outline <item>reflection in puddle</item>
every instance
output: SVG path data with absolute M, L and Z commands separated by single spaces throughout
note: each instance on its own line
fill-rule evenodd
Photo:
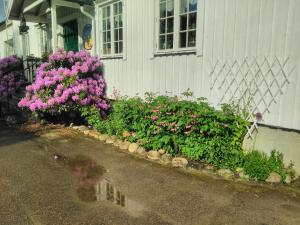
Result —
M 95 187 L 96 193 L 96 197 L 97 201 L 100 201 L 107 200 L 113 203 L 122 207 L 125 207 L 129 204 L 125 204 L 127 199 L 124 194 L 123 194 L 118 190 L 110 183 L 105 179 L 103 179 L 103 180 L 96 184 Z
M 82 201 L 89 202 L 104 201 L 108 201 L 125 209 L 133 216 L 139 216 L 144 209 L 140 204 L 128 198 L 105 178 L 104 179 L 104 175 L 106 171 L 104 167 L 97 165 L 95 161 L 85 156 L 81 155 L 75 156 L 74 158 L 70 158 L 60 155 L 57 154 L 53 155 L 54 160 L 59 162 L 72 171 L 74 175 L 78 178 L 78 185 L 76 191 L 78 196 Z

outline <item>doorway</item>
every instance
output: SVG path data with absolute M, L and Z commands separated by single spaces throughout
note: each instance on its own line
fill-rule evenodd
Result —
M 63 31 L 64 45 L 64 49 L 67 51 L 72 51 L 76 52 L 79 50 L 78 45 L 78 25 L 77 20 L 73 20 L 63 24 Z

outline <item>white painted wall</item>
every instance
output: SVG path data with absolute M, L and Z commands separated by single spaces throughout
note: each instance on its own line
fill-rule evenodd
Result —
M 127 50 L 123 59 L 103 59 L 105 67 L 105 75 L 108 85 L 108 95 L 112 93 L 114 87 L 122 92 L 121 94 L 133 96 L 138 93 L 141 95 L 147 91 L 156 92 L 162 94 L 169 92 L 174 95 L 178 95 L 189 88 L 194 92 L 195 97 L 207 97 L 211 103 L 217 104 L 225 90 L 210 89 L 212 82 L 209 75 L 212 70 L 212 63 L 218 60 L 243 60 L 247 57 L 252 58 L 279 56 L 283 58 L 290 57 L 291 66 L 296 64 L 296 69 L 290 78 L 290 83 L 284 87 L 283 92 L 277 99 L 277 103 L 272 103 L 270 107 L 270 113 L 265 113 L 263 122 L 267 124 L 300 130 L 300 63 L 299 59 L 300 51 L 300 1 L 296 0 L 198 0 L 199 4 L 205 3 L 203 8 L 200 7 L 198 14 L 204 14 L 204 24 L 198 24 L 198 27 L 204 26 L 203 39 L 203 48 L 203 57 L 194 54 L 159 56 L 154 56 L 155 0 L 125 0 L 126 10 Z

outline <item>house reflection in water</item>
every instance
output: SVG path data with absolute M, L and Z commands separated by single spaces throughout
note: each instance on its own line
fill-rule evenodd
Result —
M 136 217 L 141 216 L 145 208 L 144 206 L 137 202 L 132 200 L 127 197 L 120 191 L 113 186 L 108 180 L 104 178 L 98 183 L 93 187 L 95 187 L 96 197 L 97 201 L 109 201 L 114 204 L 123 208 L 126 212 L 132 216 Z
M 58 162 L 63 164 L 66 168 L 70 169 L 73 173 L 78 179 L 76 191 L 78 196 L 82 201 L 89 202 L 93 202 L 108 201 L 116 205 L 121 207 L 132 216 L 140 216 L 144 210 L 144 206 L 135 201 L 128 198 L 120 191 L 104 176 L 106 172 L 105 168 L 103 166 L 99 165 L 92 159 L 86 156 L 82 155 L 78 155 L 74 157 L 67 157 L 62 155 L 54 154 L 53 158 Z
M 98 202 L 99 201 L 107 200 L 113 203 L 122 207 L 126 207 L 128 205 L 127 202 L 128 202 L 126 196 L 123 194 L 118 190 L 110 183 L 105 179 L 102 180 L 102 181 L 95 185 L 96 194 L 96 198 Z

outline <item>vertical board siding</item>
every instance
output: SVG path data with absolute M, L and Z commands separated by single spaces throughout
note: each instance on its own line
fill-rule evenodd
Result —
M 297 66 L 290 78 L 290 82 L 283 90 L 283 95 L 278 96 L 276 103 L 272 103 L 270 110 L 264 117 L 264 123 L 271 125 L 278 126 L 300 130 L 300 62 L 299 58 L 300 52 L 300 1 L 296 0 L 205 0 L 205 8 L 198 13 L 205 13 L 204 23 L 197 26 L 204 26 L 203 41 L 203 57 L 195 54 L 159 56 L 154 56 L 155 42 L 154 38 L 155 20 L 155 1 L 141 0 L 126 0 L 126 30 L 127 44 L 126 59 L 107 59 L 103 61 L 105 65 L 106 79 L 109 85 L 108 94 L 112 93 L 114 87 L 124 95 L 134 96 L 138 93 L 141 97 L 147 91 L 162 94 L 178 95 L 189 88 L 194 92 L 195 97 L 206 97 L 213 104 L 217 104 L 223 90 L 210 90 L 211 80 L 209 75 L 216 60 L 229 61 L 237 60 L 241 62 L 246 58 L 278 57 L 283 58 L 290 57 L 290 66 Z M 268 101 L 272 99 L 270 93 L 264 97 Z M 272 76 L 268 75 L 265 80 L 272 82 Z M 272 86 L 270 90 L 275 91 L 277 86 Z

